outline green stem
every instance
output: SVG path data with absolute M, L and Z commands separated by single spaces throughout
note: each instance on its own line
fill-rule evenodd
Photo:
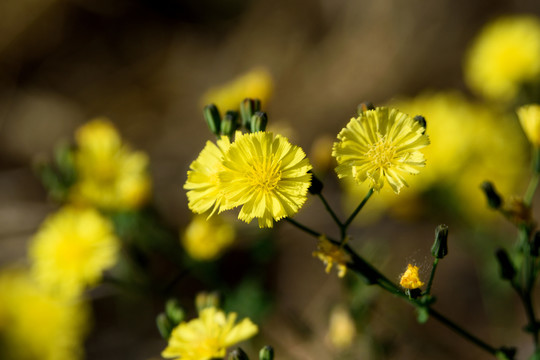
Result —
M 534 197 L 534 195 L 538 187 L 540 180 L 540 173 L 536 172 L 534 172 L 531 178 L 528 186 L 524 196 L 524 204 L 528 206 L 530 206 Z
M 340 228 L 344 227 L 343 226 L 343 225 L 337 216 L 328 203 L 322 194 L 322 192 L 318 194 L 318 196 L 321 200 L 326 209 L 330 214 L 333 219 Z
M 431 272 L 426 289 L 425 294 L 430 294 L 433 281 L 436 270 L 438 263 L 439 259 L 437 258 L 435 258 L 433 262 L 433 264 Z
M 372 187 L 368 192 L 364 199 L 362 201 L 354 211 L 351 215 L 343 224 L 343 228 L 346 229 L 351 223 L 363 207 L 367 202 L 375 190 Z
M 284 219 L 304 232 L 308 233 L 317 238 L 319 238 L 323 235 L 322 234 L 296 221 L 291 218 L 288 217 Z

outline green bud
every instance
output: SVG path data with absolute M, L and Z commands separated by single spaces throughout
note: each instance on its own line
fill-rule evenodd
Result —
M 495 355 L 498 360 L 511 360 L 515 359 L 515 355 L 517 350 L 513 347 L 502 347 L 497 350 L 497 351 Z
M 515 276 L 516 275 L 516 271 L 510 259 L 506 250 L 500 248 L 496 252 L 496 257 L 499 264 L 501 276 L 503 279 L 511 281 Z
M 502 204 L 502 200 L 500 196 L 491 182 L 487 181 L 486 181 L 481 184 L 481 188 L 484 192 L 490 208 L 495 209 L 495 210 L 500 208 Z
M 253 99 L 245 98 L 241 104 L 240 108 L 240 112 L 242 121 L 242 125 L 246 130 L 251 131 L 251 119 L 254 113 L 260 110 L 261 104 L 259 99 Z
M 308 189 L 309 193 L 313 195 L 317 195 L 320 194 L 323 188 L 323 183 L 313 174 L 311 170 L 307 172 L 312 174 L 311 180 L 311 184 L 309 188 Z
M 274 358 L 274 351 L 272 347 L 268 345 L 266 345 L 260 350 L 259 355 L 259 360 L 273 360 Z
M 200 312 L 206 308 L 212 307 L 219 308 L 220 306 L 221 301 L 220 296 L 218 292 L 213 292 L 209 293 L 205 292 L 201 292 L 196 295 L 195 302 L 196 307 L 199 313 Z
M 174 327 L 165 313 L 160 313 L 156 318 L 156 324 L 159 332 L 162 337 L 167 340 L 169 338 Z
M 425 130 L 421 133 L 424 134 L 425 134 L 427 126 L 426 118 L 421 115 L 416 115 L 414 118 L 414 120 L 420 124 L 424 129 Z
M 422 324 L 426 323 L 429 319 L 429 312 L 428 308 L 422 306 L 418 306 L 416 310 L 417 310 L 417 319 L 418 323 Z
M 444 258 L 448 253 L 448 247 L 447 243 L 448 233 L 448 226 L 443 224 L 437 226 L 435 230 L 435 240 L 431 250 L 433 257 L 440 259 Z
M 233 137 L 232 136 L 238 127 L 238 112 L 234 111 L 227 111 L 221 124 L 221 134 L 229 137 Z
M 249 358 L 245 352 L 240 348 L 237 348 L 231 352 L 228 357 L 228 360 L 249 360 Z
M 165 312 L 167 316 L 171 323 L 175 326 L 179 324 L 184 318 L 185 314 L 179 303 L 177 299 L 169 299 L 166 303 L 165 308 Z
M 267 114 L 264 112 L 258 111 L 256 112 L 255 112 L 251 118 L 251 132 L 264 131 L 265 131 L 268 121 Z
M 221 117 L 218 108 L 213 104 L 209 104 L 204 107 L 203 114 L 206 122 L 212 133 L 218 136 L 220 133 L 221 121 Z
M 369 110 L 375 110 L 375 106 L 370 102 L 363 102 L 357 106 L 357 114 L 360 115 L 364 112 L 368 111 Z

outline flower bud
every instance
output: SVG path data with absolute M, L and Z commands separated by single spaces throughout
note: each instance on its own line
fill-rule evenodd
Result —
M 238 127 L 238 113 L 235 111 L 227 111 L 223 120 L 222 119 L 221 128 L 221 134 L 230 137 L 234 134 L 235 131 Z
M 177 299 L 170 299 L 166 302 L 165 309 L 165 313 L 170 321 L 174 326 L 178 325 L 184 318 L 185 315 L 183 309 L 181 308 Z
M 267 115 L 265 112 L 257 111 L 252 115 L 251 120 L 251 132 L 265 131 L 267 124 L 268 120 Z
M 204 107 L 203 114 L 206 122 L 211 131 L 217 136 L 220 134 L 221 118 L 218 108 L 213 104 L 209 104 Z
M 484 192 L 490 208 L 495 209 L 495 210 L 500 208 L 502 204 L 502 200 L 500 196 L 497 192 L 493 184 L 494 183 L 488 182 L 490 181 L 486 181 L 481 184 L 481 188 Z
M 274 351 L 272 347 L 268 345 L 266 345 L 260 350 L 259 355 L 259 360 L 273 360 L 274 358 Z
M 420 124 L 424 129 L 425 130 L 421 133 L 424 134 L 425 134 L 427 126 L 426 118 L 421 115 L 416 115 L 414 118 L 414 120 Z
M 164 313 L 160 313 L 156 318 L 156 324 L 159 332 L 161 336 L 165 339 L 169 339 L 171 333 L 174 327 L 171 323 L 166 314 Z
M 495 254 L 500 268 L 501 278 L 511 281 L 514 277 L 516 273 L 515 269 L 505 249 L 498 249 Z
M 435 240 L 431 250 L 433 257 L 440 259 L 444 258 L 448 253 L 448 247 L 447 243 L 448 233 L 448 226 L 443 224 L 438 225 L 435 231 Z
M 195 302 L 196 307 L 199 313 L 200 312 L 206 308 L 212 307 L 219 308 L 220 306 L 221 301 L 220 296 L 218 292 L 213 292 L 209 293 L 205 292 L 201 292 L 196 295 Z
M 311 170 L 307 172 L 312 174 L 311 180 L 311 184 L 309 188 L 308 189 L 309 193 L 313 195 L 317 195 L 320 194 L 323 188 L 323 183 L 313 174 Z
M 228 357 L 228 360 L 249 360 L 249 358 L 245 352 L 240 348 L 237 348 L 231 352 Z
M 369 102 L 364 102 L 360 104 L 359 104 L 357 108 L 357 114 L 359 115 L 364 112 L 370 110 L 375 110 L 375 107 L 373 103 Z
M 251 131 L 251 118 L 254 113 L 260 110 L 261 105 L 260 100 L 256 99 L 251 99 L 247 98 L 242 101 L 240 107 L 240 111 L 242 122 L 242 126 L 249 131 Z

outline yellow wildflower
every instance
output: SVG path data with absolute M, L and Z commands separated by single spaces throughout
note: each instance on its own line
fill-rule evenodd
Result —
M 132 152 L 127 145 L 123 144 L 119 135 L 111 122 L 103 118 L 99 118 L 91 121 L 79 128 L 76 134 L 76 139 L 78 147 L 75 153 L 75 165 L 77 173 L 77 182 L 73 185 L 70 195 L 72 200 L 77 203 L 93 205 L 103 209 L 120 210 L 134 209 L 143 205 L 150 197 L 151 183 L 147 170 L 148 158 L 144 152 Z
M 540 104 L 530 104 L 521 107 L 517 109 L 517 113 L 522 127 L 527 137 L 532 144 L 536 147 L 540 147 Z
M 239 110 L 240 103 L 246 98 L 258 98 L 261 102 L 262 106 L 266 106 L 272 94 L 273 86 L 272 78 L 268 70 L 262 67 L 258 67 L 251 70 L 228 83 L 209 89 L 202 97 L 202 106 L 212 103 L 216 105 L 220 110 L 224 112 L 228 110 Z
M 223 194 L 227 194 L 227 205 L 222 210 L 242 206 L 238 218 L 248 223 L 254 218 L 258 218 L 259 227 L 273 227 L 273 221 L 296 214 L 307 199 L 307 194 L 311 181 L 311 176 L 308 172 L 312 167 L 301 148 L 290 144 L 286 138 L 266 132 L 258 132 L 249 134 L 239 135 L 224 156 L 223 163 L 224 170 L 219 174 Z
M 191 163 L 190 169 L 187 174 L 187 180 L 184 186 L 187 191 L 188 205 L 193 212 L 201 214 L 207 211 L 213 207 L 212 214 L 221 206 L 225 204 L 225 198 L 222 190 L 220 186 L 219 172 L 223 170 L 222 162 L 223 156 L 227 151 L 230 145 L 229 137 L 223 136 L 217 141 L 217 145 L 207 140 L 206 145 L 199 155 L 196 160 Z
M 354 321 L 351 316 L 350 312 L 343 306 L 336 306 L 331 312 L 330 317 L 330 321 L 328 333 L 328 339 L 333 346 L 338 349 L 344 349 L 351 346 L 356 335 L 356 329 Z
M 185 230 L 181 238 L 182 243 L 188 254 L 194 259 L 202 261 L 209 261 L 218 258 L 229 246 L 233 244 L 235 236 L 235 229 L 231 224 L 215 217 L 208 219 L 202 216 L 195 216 Z
M 471 88 L 487 98 L 497 100 L 510 100 L 515 97 L 521 84 L 525 82 L 538 80 L 540 76 L 540 20 L 536 17 L 528 15 L 509 16 L 496 19 L 485 26 L 474 41 L 467 55 L 465 65 L 465 80 Z
M 424 134 L 425 129 L 421 124 L 409 116 L 397 110 L 384 107 L 380 107 L 373 110 L 369 110 L 362 113 L 356 118 L 352 118 L 345 128 L 338 135 L 339 142 L 334 143 L 332 154 L 338 162 L 336 169 L 339 178 L 352 177 L 358 184 L 368 180 L 369 186 L 378 191 L 382 188 L 386 180 L 395 193 L 399 193 L 401 188 L 407 185 L 403 177 L 406 173 L 415 174 L 419 172 L 418 168 L 425 165 L 424 156 L 419 150 L 429 144 L 429 138 Z
M 347 263 L 351 261 L 351 257 L 342 247 L 335 244 L 329 241 L 325 235 L 322 235 L 319 239 L 317 245 L 317 250 L 313 252 L 313 256 L 319 258 L 326 266 L 325 271 L 329 273 L 334 263 L 338 269 L 338 275 L 340 278 L 345 276 L 347 268 Z
M 170 358 L 182 360 L 206 360 L 216 358 L 223 358 L 226 353 L 226 348 L 255 335 L 258 331 L 258 327 L 248 319 L 244 319 L 239 323 L 235 325 L 237 314 L 233 313 L 226 314 L 212 306 L 204 309 L 200 312 L 199 317 L 188 322 L 183 322 L 173 329 L 169 341 L 167 348 L 161 353 L 164 358 Z
M 86 303 L 75 301 L 65 302 L 44 291 L 34 283 L 25 270 L 5 270 L 0 273 L 0 358 L 14 360 L 32 360 L 36 359 L 51 360 L 75 360 L 83 358 L 83 341 L 88 329 L 89 313 L 89 308 Z
M 60 295 L 71 297 L 79 295 L 85 287 L 95 285 L 101 280 L 102 272 L 115 264 L 117 260 L 120 244 L 114 233 L 113 225 L 95 210 L 70 207 L 65 207 L 46 219 L 33 239 L 30 248 L 30 253 L 33 273 L 39 284 Z
M 402 275 L 400 281 L 400 285 L 405 288 L 408 289 L 413 290 L 411 289 L 416 289 L 424 285 L 424 283 L 420 280 L 419 275 L 419 270 L 418 266 L 415 266 L 411 264 L 408 264 L 408 266 L 406 270 Z

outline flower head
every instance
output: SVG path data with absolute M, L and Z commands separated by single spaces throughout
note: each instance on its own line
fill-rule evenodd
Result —
M 255 335 L 258 331 L 258 327 L 248 319 L 243 319 L 240 323 L 235 324 L 237 315 L 233 313 L 226 314 L 212 306 L 201 310 L 199 317 L 188 322 L 182 322 L 172 331 L 167 348 L 162 353 L 162 357 L 185 360 L 206 360 L 216 358 L 223 358 L 226 352 L 226 348 Z
M 540 20 L 533 16 L 511 16 L 499 18 L 485 26 L 474 41 L 467 56 L 465 64 L 465 78 L 470 87 L 485 97 L 496 100 L 511 100 L 517 93 L 520 85 L 525 82 L 537 80 L 540 75 Z
M 329 273 L 334 263 L 338 269 L 338 277 L 344 277 L 346 273 L 347 267 L 347 263 L 351 261 L 351 257 L 342 247 L 332 243 L 324 235 L 319 238 L 317 245 L 317 250 L 313 252 L 313 256 L 318 257 L 326 266 L 325 271 Z
M 15 360 L 31 360 L 35 359 L 52 360 L 75 360 L 83 358 L 83 341 L 88 329 L 89 313 L 89 308 L 86 303 L 75 301 L 66 302 L 43 290 L 34 283 L 26 271 L 13 269 L 0 272 L 0 337 L 1 341 L 0 352 L 0 358 Z
M 272 94 L 273 86 L 272 76 L 266 68 L 258 67 L 247 72 L 229 82 L 222 85 L 211 88 L 204 94 L 201 101 L 203 106 L 212 103 L 223 111 L 232 110 L 239 110 L 240 103 L 246 98 L 258 98 L 261 102 L 262 106 L 266 106 Z
M 224 154 L 228 151 L 230 144 L 229 137 L 223 136 L 217 141 L 217 145 L 209 141 L 199 155 L 196 160 L 191 163 L 184 189 L 188 190 L 187 194 L 189 207 L 193 212 L 201 214 L 212 208 L 212 215 L 222 205 L 224 205 L 225 201 L 224 194 L 220 186 L 220 180 L 218 175 L 223 169 L 222 162 Z
M 402 275 L 400 281 L 400 285 L 405 288 L 408 289 L 413 290 L 411 289 L 416 289 L 424 285 L 424 283 L 420 280 L 419 275 L 419 270 L 418 266 L 415 266 L 411 264 L 408 264 L 408 266 L 406 270 Z
M 70 207 L 65 207 L 58 212 L 48 217 L 41 226 L 30 245 L 30 256 L 33 263 L 32 271 L 39 284 L 57 294 L 69 297 L 77 296 L 89 285 L 95 285 L 101 280 L 102 272 L 115 264 L 117 259 L 120 244 L 114 233 L 112 224 L 95 210 Z
M 195 216 L 185 230 L 181 238 L 182 243 L 188 254 L 194 259 L 202 261 L 209 261 L 218 258 L 224 250 L 228 248 L 234 241 L 235 235 L 235 230 L 232 225 L 218 218 L 214 217 L 207 219 L 203 216 Z
M 527 137 L 532 144 L 536 147 L 540 147 L 540 104 L 530 104 L 521 107 L 517 109 L 517 113 L 522 127 Z
M 424 156 L 419 150 L 429 144 L 429 140 L 422 125 L 411 117 L 397 110 L 383 107 L 363 112 L 356 118 L 352 118 L 345 128 L 338 135 L 339 141 L 334 143 L 332 154 L 338 162 L 336 169 L 339 178 L 352 177 L 358 184 L 368 180 L 370 187 L 380 191 L 386 180 L 395 193 L 399 193 L 400 189 L 407 184 L 403 177 L 405 173 L 418 174 L 419 168 L 425 165 Z
M 222 192 L 227 195 L 227 203 L 220 210 L 230 209 L 242 205 L 238 218 L 249 223 L 254 218 L 258 219 L 260 227 L 273 227 L 273 221 L 296 214 L 307 199 L 307 194 L 311 181 L 311 175 L 307 172 L 312 168 L 302 149 L 289 143 L 287 139 L 281 136 L 266 132 L 258 132 L 249 134 L 239 135 L 224 156 L 223 161 L 223 171 L 218 174 Z
M 77 180 L 70 192 L 71 199 L 76 203 L 96 206 L 103 209 L 122 210 L 137 208 L 143 205 L 149 198 L 151 187 L 150 177 L 147 171 L 148 161 L 147 155 L 141 152 L 133 152 L 122 141 L 118 133 L 110 121 L 103 118 L 91 120 L 76 131 L 76 139 L 78 147 L 75 153 L 75 166 L 77 174 Z

